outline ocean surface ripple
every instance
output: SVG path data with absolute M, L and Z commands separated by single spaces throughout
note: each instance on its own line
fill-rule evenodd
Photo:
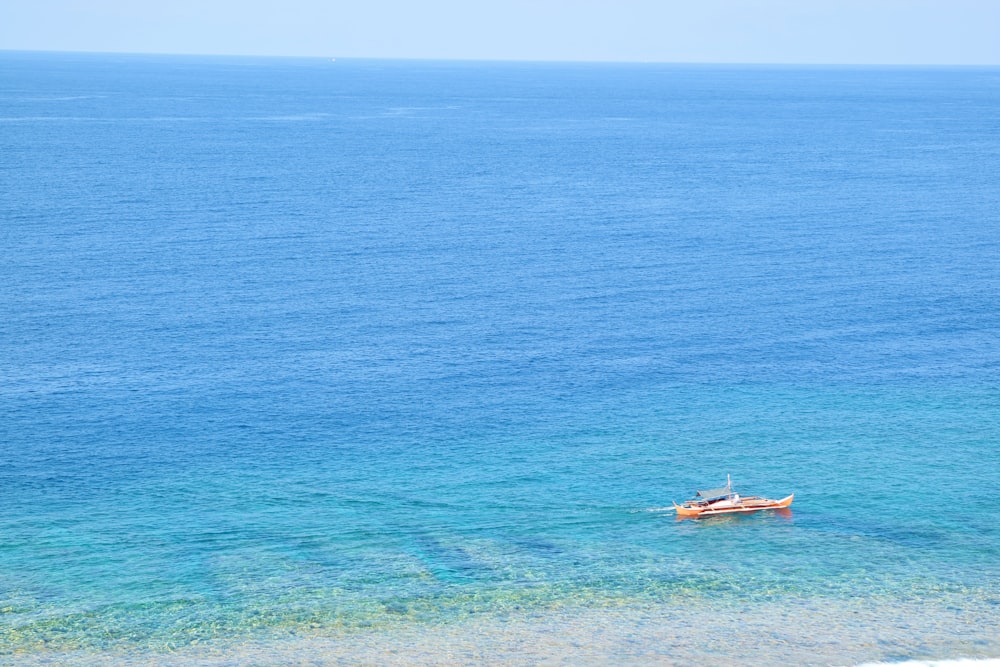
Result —
M 422 62 L 6 53 L 0 62 L 0 660 L 18 664 L 694 664 L 819 665 L 1000 657 L 1000 345 L 1000 71 L 989 68 L 845 68 Z M 729 475 L 743 492 L 797 497 L 788 513 L 679 522 L 666 508 Z

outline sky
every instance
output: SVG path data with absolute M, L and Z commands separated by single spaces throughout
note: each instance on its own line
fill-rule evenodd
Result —
M 0 0 L 0 50 L 27 50 L 389 58 L 732 63 L 1000 65 L 1000 0 L 416 0 Z

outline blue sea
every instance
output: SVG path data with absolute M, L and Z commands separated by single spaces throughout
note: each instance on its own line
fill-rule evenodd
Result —
M 0 664 L 98 665 L 510 664 L 821 665 L 1000 657 L 1000 69 L 579 64 L 228 58 L 3 52 L 0 66 Z M 796 498 L 789 512 L 678 521 L 670 505 L 727 479 L 742 493 Z

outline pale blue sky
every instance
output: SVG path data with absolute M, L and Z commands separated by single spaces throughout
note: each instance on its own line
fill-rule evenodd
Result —
M 1000 64 L 1000 0 L 424 0 L 416 3 L 399 0 L 159 0 L 0 0 L 0 49 L 405 58 L 771 63 Z

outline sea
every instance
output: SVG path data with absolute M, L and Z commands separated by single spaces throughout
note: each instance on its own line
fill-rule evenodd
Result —
M 723 665 L 996 664 L 1000 656 L 1000 68 L 783 66 L 413 61 L 0 52 L 0 665 Z M 786 511 L 679 521 L 670 508 L 702 488 L 724 486 L 728 474 L 741 494 L 796 498 Z

